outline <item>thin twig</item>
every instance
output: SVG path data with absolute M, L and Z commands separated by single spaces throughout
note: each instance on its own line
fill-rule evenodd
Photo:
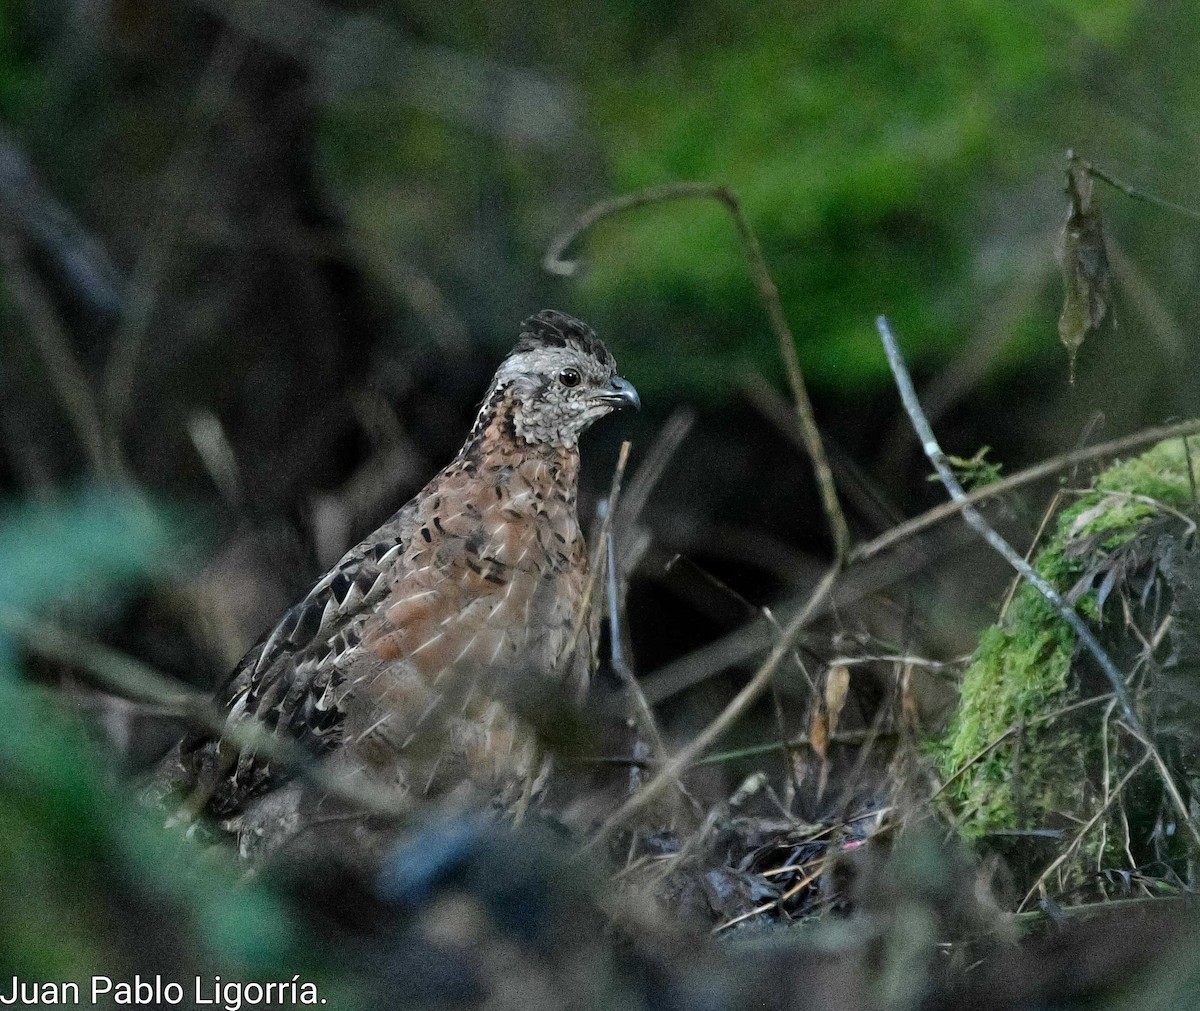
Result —
M 750 661 L 764 653 L 774 641 L 773 629 L 764 618 L 738 627 L 714 641 L 668 663 L 643 678 L 643 686 L 650 701 L 656 705 L 731 667 Z M 854 604 L 898 582 L 914 578 L 925 566 L 958 549 L 970 535 L 970 531 L 951 530 L 924 548 L 919 557 L 909 559 L 887 558 L 845 568 L 838 582 L 836 595 L 818 608 L 822 615 Z
M 840 571 L 836 562 L 826 573 L 803 608 L 791 619 L 768 657 L 751 679 L 717 717 L 664 765 L 643 789 L 628 799 L 601 827 L 584 848 L 585 852 L 596 847 L 630 817 L 643 809 L 677 781 L 681 776 L 759 697 L 769 685 L 778 666 L 791 649 L 793 640 L 805 626 L 820 604 L 830 593 Z
M 1063 496 L 1061 486 L 1051 499 L 1044 511 L 1024 556 L 1025 560 L 1031 563 L 1045 533 L 1058 513 Z M 1000 607 L 997 619 L 998 624 L 1006 621 L 1009 610 L 1012 606 L 1021 584 L 1021 574 L 1014 573 Z
M 566 653 L 567 657 L 574 653 L 585 625 L 594 633 L 599 627 L 599 622 L 592 621 L 596 585 L 607 557 L 607 542 L 610 535 L 615 507 L 620 495 L 621 485 L 631 449 L 631 444 L 627 439 L 621 445 L 608 496 L 604 507 L 600 512 L 600 524 L 595 536 L 589 559 L 589 568 L 580 607 Z M 597 647 L 593 640 L 592 649 Z
M 1102 749 L 1102 767 L 1103 803 L 1106 807 L 1110 802 L 1112 792 L 1111 779 L 1111 766 L 1109 742 L 1111 717 L 1115 705 L 1115 701 L 1107 706 L 1102 717 L 1100 729 L 1100 741 Z M 1107 823 L 1102 823 L 1101 828 L 1101 839 L 1096 854 L 1096 873 L 1100 874 L 1103 869 L 1103 862 L 1107 846 Z
M 1192 816 L 1163 758 L 1146 733 L 1142 728 L 1132 726 L 1126 721 L 1121 721 L 1120 725 L 1144 746 L 1147 750 L 1148 757 L 1152 759 L 1170 799 L 1181 819 L 1188 829 L 1196 846 L 1200 848 L 1200 830 Z
M 828 857 L 822 856 L 819 860 L 818 867 L 775 899 L 745 912 L 711 929 L 713 934 L 720 933 L 737 924 L 781 905 L 818 879 L 824 872 Z
M 1067 150 L 1067 160 L 1083 169 L 1088 175 L 1107 184 L 1132 199 L 1147 203 L 1181 215 L 1193 221 L 1200 222 L 1200 212 L 1142 190 L 1116 177 L 1104 169 L 1081 158 L 1072 150 Z
M 1181 919 L 1194 911 L 1194 896 L 1173 896 L 1137 897 L 1106 900 L 1058 908 L 1052 913 L 1052 919 L 1097 916 L 1111 917 L 1114 923 L 1125 913 L 1146 911 L 1152 904 L 1158 912 L 1165 904 L 1175 907 Z M 1051 917 L 1045 910 L 1037 909 L 1012 914 L 1012 920 L 1018 923 L 1034 923 Z
M 1041 519 L 1025 554 L 1025 560 L 1031 562 L 1043 535 L 1058 512 L 1063 493 L 1061 485 L 1044 510 Z M 1014 573 L 999 612 L 998 623 L 1004 622 L 1021 584 L 1021 578 L 1019 574 Z M 1098 412 L 1087 422 L 1076 441 L 1075 446 L 1077 450 L 1086 445 L 1096 427 L 1103 424 L 1104 418 L 1103 412 Z M 1079 471 L 1079 464 L 1075 463 L 1065 481 L 1074 481 Z M 1183 442 L 1186 447 L 1186 436 Z
M 936 661 L 925 657 L 902 654 L 883 654 L 875 655 L 869 654 L 858 656 L 838 656 L 827 661 L 830 667 L 839 665 L 851 667 L 877 663 L 885 663 L 907 665 L 931 671 L 959 670 L 970 659 L 970 655 L 962 656 L 957 659 L 948 661 Z
M 825 445 L 841 499 L 853 507 L 860 518 L 877 530 L 886 530 L 904 521 L 904 515 L 875 482 L 835 441 L 825 439 Z M 753 407 L 778 429 L 787 440 L 807 455 L 807 444 L 793 405 L 770 384 L 766 377 L 756 371 L 747 371 L 739 380 L 739 389 Z
M 1197 531 L 1197 523 L 1182 512 L 1150 496 L 1142 494 L 1117 490 L 1107 490 L 1100 493 L 1105 498 L 1116 498 L 1149 506 L 1157 511 L 1171 516 L 1181 521 L 1185 526 L 1184 538 L 1192 537 Z M 1062 493 L 1069 495 L 1080 496 L 1096 494 L 1097 489 L 1081 488 L 1065 488 Z
M 812 746 L 812 737 L 808 733 L 724 752 L 717 752 L 706 756 L 698 761 L 697 765 L 720 764 L 737 760 L 785 750 L 793 751 Z M 863 743 L 872 737 L 883 737 L 888 738 L 896 736 L 895 731 L 879 731 L 874 733 L 869 729 L 842 731 L 826 736 L 827 743 L 832 744 L 855 745 Z
M 571 245 L 600 221 L 622 212 L 656 203 L 685 199 L 713 199 L 726 207 L 731 214 L 759 293 L 778 343 L 819 490 L 822 504 L 833 539 L 836 559 L 844 564 L 849 548 L 849 532 L 797 356 L 795 339 L 786 320 L 779 294 L 770 273 L 757 238 L 735 194 L 726 186 L 697 183 L 675 183 L 645 189 L 594 204 L 580 215 L 571 226 L 552 241 L 543 260 L 543 268 L 552 273 L 568 277 L 576 272 L 578 262 L 564 259 L 564 255 Z
M 647 450 L 641 463 L 632 475 L 623 493 L 620 508 L 613 519 L 615 536 L 620 543 L 619 557 L 626 571 L 631 571 L 635 566 L 637 539 L 631 536 L 652 493 L 683 442 L 695 424 L 695 413 L 689 407 L 675 411 L 667 420 Z
M 898 344 L 885 317 L 879 316 L 876 324 L 905 409 L 922 445 L 924 451 L 951 497 L 962 502 L 962 516 L 983 538 L 999 554 L 1056 608 L 1100 666 L 1111 684 L 1114 695 L 1130 727 L 1146 738 L 1145 732 L 1129 701 L 1124 678 L 1098 641 L 1085 621 L 1041 575 L 1006 541 L 991 527 L 969 501 L 947 460 L 922 410 Z
M 633 667 L 626 655 L 621 620 L 623 609 L 618 556 L 615 547 L 615 528 L 610 524 L 605 534 L 607 591 L 610 628 L 610 661 L 613 669 L 624 684 L 640 724 L 656 756 L 660 757 L 665 754 L 665 744 L 651 707 L 634 672 Z M 609 497 L 605 502 L 604 519 L 610 519 L 615 512 L 620 485 L 615 479 Z M 630 444 L 624 443 L 623 450 Z
M 944 793 L 956 781 L 997 747 L 1015 733 L 1016 727 L 1010 726 L 967 760 L 933 792 L 926 802 L 930 804 Z M 1026 729 L 1033 725 L 1051 721 L 1074 711 L 1102 703 L 1114 701 L 1110 693 L 1074 702 L 1051 712 L 1038 714 L 1025 720 Z
M 852 562 L 865 560 L 908 538 L 960 513 L 967 507 L 1045 478 L 1075 465 L 1106 457 L 1118 456 L 1128 450 L 1178 437 L 1185 437 L 1200 433 L 1200 419 L 1146 429 L 1136 433 L 1093 446 L 1058 455 L 1017 473 L 967 492 L 962 500 L 953 499 L 895 527 L 876 538 L 853 549 L 850 556 Z

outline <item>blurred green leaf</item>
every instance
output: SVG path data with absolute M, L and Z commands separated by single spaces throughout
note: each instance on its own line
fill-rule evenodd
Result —
M 59 698 L 19 678 L 11 642 L 0 656 L 0 709 L 6 714 L 7 729 L 0 737 L 0 907 L 0 962 L 30 979 L 83 979 L 101 967 L 126 965 L 137 953 L 121 949 L 133 937 L 113 928 L 114 917 L 137 917 L 141 907 L 164 919 L 162 935 L 154 940 L 175 963 L 219 956 L 221 971 L 282 966 L 295 942 L 295 932 L 281 904 L 262 888 L 239 888 L 232 853 L 203 862 L 185 841 L 166 831 L 159 816 L 138 806 L 129 789 L 116 788 L 105 770 L 104 756 L 68 717 Z M 29 503 L 10 506 L 0 516 L 0 611 L 27 615 L 62 600 L 112 596 L 136 579 L 162 574 L 180 530 L 168 514 L 135 497 L 97 492 L 54 504 Z
M 83 596 L 97 597 L 137 576 L 162 575 L 174 558 L 171 524 L 165 514 L 136 496 L 97 490 L 55 503 L 28 502 L 8 506 L 0 512 L 0 608 L 11 608 L 27 614 L 50 602 Z

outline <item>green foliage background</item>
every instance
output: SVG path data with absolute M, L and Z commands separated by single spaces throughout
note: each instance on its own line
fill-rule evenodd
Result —
M 1001 335 L 1006 373 L 1057 351 L 1044 319 L 1056 295 L 1051 253 L 1062 216 L 1060 166 L 1069 146 L 1121 166 L 1147 186 L 1187 193 L 1180 157 L 1195 141 L 1173 127 L 1188 107 L 1196 70 L 1183 55 L 1198 36 L 1184 5 L 1116 0 L 1085 5 L 1045 1 L 1006 7 L 984 3 L 907 0 L 882 10 L 869 3 L 669 6 L 568 4 L 543 17 L 525 5 L 504 23 L 483 8 L 427 6 L 409 14 L 431 38 L 536 55 L 581 87 L 593 153 L 570 161 L 596 196 L 682 179 L 729 183 L 742 199 L 775 271 L 806 369 L 818 385 L 848 392 L 872 387 L 885 377 L 870 318 L 885 309 L 927 360 L 947 359 L 1033 262 L 1045 265 Z M 748 368 L 777 374 L 778 362 L 727 215 L 717 206 L 673 204 L 604 224 L 586 250 L 589 270 L 580 297 L 611 332 L 634 334 L 622 350 L 647 386 L 719 396 L 732 374 Z M 380 96 L 358 95 L 328 111 L 328 172 L 335 192 L 385 247 L 436 245 L 448 218 L 460 226 L 470 217 L 477 190 L 412 191 L 411 179 L 461 178 L 474 141 L 447 125 L 403 113 L 379 120 Z M 503 151 L 512 233 L 532 263 L 567 217 L 562 201 L 546 197 L 552 156 Z M 1137 247 L 1142 241 L 1137 225 L 1122 241 Z M 1115 209 L 1123 224 L 1136 217 L 1135 209 Z M 1137 55 L 1154 51 L 1153 68 Z
M 536 267 L 550 237 L 592 199 L 649 185 L 686 179 L 728 183 L 742 199 L 776 275 L 806 369 L 819 389 L 849 393 L 876 389 L 886 375 L 869 320 L 885 310 L 913 349 L 934 367 L 950 359 L 978 329 L 996 326 L 998 379 L 1058 355 L 1048 318 L 1058 294 L 1051 252 L 1066 208 L 1061 197 L 1062 153 L 1070 146 L 1152 191 L 1187 199 L 1198 142 L 1186 125 L 1195 113 L 1197 25 L 1188 4 L 1171 0 L 1108 0 L 1086 4 L 1049 0 L 1005 7 L 971 0 L 903 0 L 882 11 L 872 3 L 767 3 L 605 4 L 361 3 L 353 12 L 407 41 L 534 72 L 562 90 L 569 129 L 552 142 L 525 143 L 414 107 L 387 77 L 358 72 L 351 58 L 332 62 L 318 100 L 321 124 L 317 161 L 325 193 L 350 225 L 357 255 L 402 307 L 412 300 L 401 279 L 415 265 L 502 346 L 510 317 L 551 284 Z M 560 287 L 558 296 L 596 319 L 649 392 L 722 399 L 732 377 L 751 369 L 778 378 L 780 364 L 727 217 L 716 205 L 675 204 L 610 221 L 587 243 L 585 284 Z M 0 113 L 38 146 L 66 144 L 74 157 L 49 167 L 71 193 L 81 187 L 76 159 L 111 157 L 152 179 L 187 111 L 165 95 L 141 115 L 112 101 L 121 80 L 100 68 L 32 60 L 57 7 L 6 6 L 0 65 Z M 1185 224 L 1102 193 L 1123 250 L 1150 279 L 1182 332 L 1195 318 L 1191 306 L 1169 304 L 1195 280 Z M 1138 318 L 1128 316 L 1131 343 L 1155 343 Z M 103 196 L 92 194 L 96 217 L 110 213 Z

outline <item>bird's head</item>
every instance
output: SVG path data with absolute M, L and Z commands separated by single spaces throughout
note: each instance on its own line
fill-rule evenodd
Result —
M 557 310 L 544 310 L 524 321 L 519 342 L 497 370 L 489 396 L 485 401 L 480 420 L 484 421 L 489 408 L 505 410 L 505 422 L 511 425 L 511 435 L 525 443 L 570 448 L 593 422 L 621 406 L 640 407 L 640 399 L 632 384 L 616 375 L 615 362 L 610 352 L 589 326 Z

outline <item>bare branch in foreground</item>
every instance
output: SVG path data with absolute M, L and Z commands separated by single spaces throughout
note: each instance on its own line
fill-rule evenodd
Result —
M 0 633 L 19 642 L 34 655 L 80 668 L 123 699 L 152 703 L 164 713 L 181 717 L 193 725 L 225 738 L 241 751 L 258 753 L 310 782 L 325 793 L 372 815 L 398 820 L 412 813 L 408 808 L 388 802 L 372 791 L 331 772 L 326 766 L 294 740 L 279 735 L 259 724 L 233 722 L 207 695 L 182 686 L 135 659 L 89 638 L 46 621 L 35 620 L 12 609 L 0 609 Z

